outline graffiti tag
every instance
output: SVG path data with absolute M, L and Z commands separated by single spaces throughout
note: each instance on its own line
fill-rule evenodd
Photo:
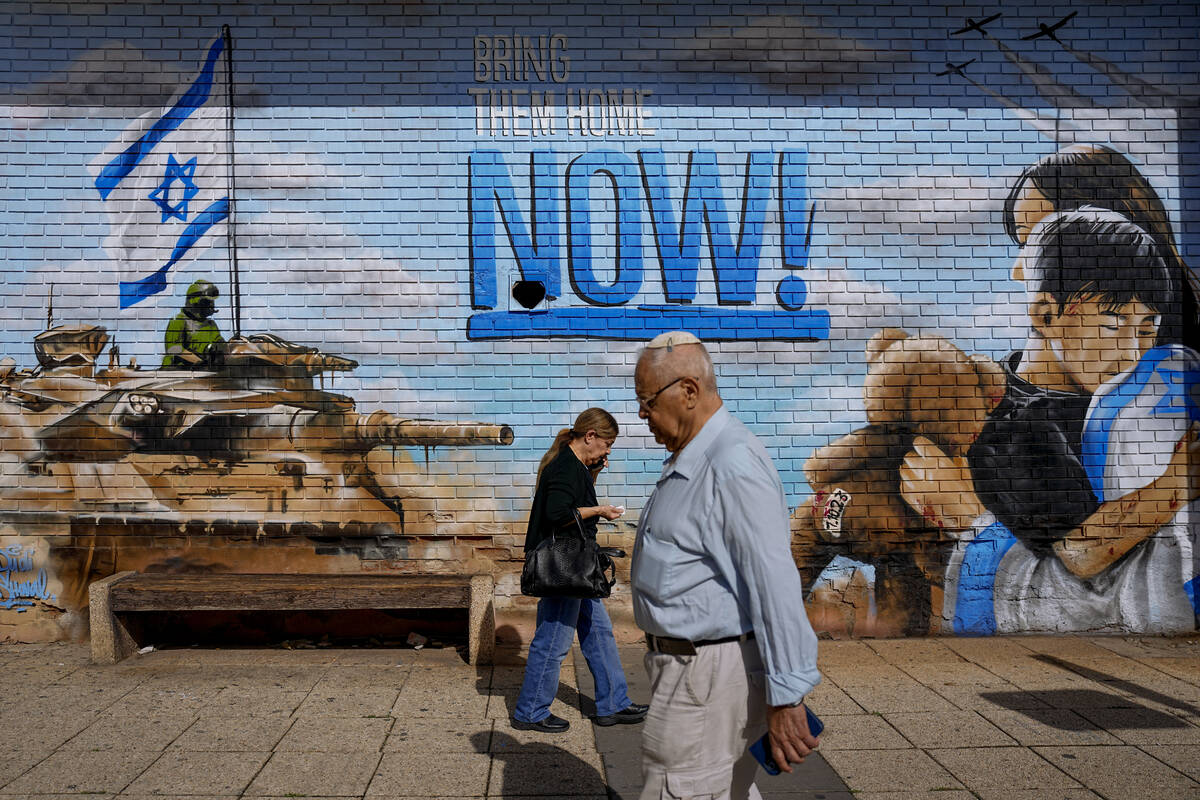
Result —
M 823 517 L 823 528 L 836 538 L 840 535 L 842 524 L 842 517 L 846 507 L 851 499 L 851 495 L 837 487 L 831 494 L 825 505 Z
M 35 601 L 56 601 L 56 596 L 48 591 L 48 577 L 45 568 L 38 568 L 35 573 L 34 547 L 15 544 L 0 549 L 0 609 L 21 609 L 32 607 Z

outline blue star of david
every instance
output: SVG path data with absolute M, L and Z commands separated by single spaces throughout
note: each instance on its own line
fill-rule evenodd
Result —
M 1168 369 L 1160 367 L 1155 371 L 1167 384 L 1167 391 L 1153 409 L 1152 414 L 1156 416 L 1168 416 L 1187 415 L 1192 420 L 1200 420 L 1200 406 L 1197 402 L 1196 392 L 1200 384 L 1200 372 Z
M 169 158 L 162 183 L 147 196 L 162 210 L 161 222 L 165 222 L 171 217 L 185 222 L 188 214 L 188 202 L 200 191 L 193 181 L 198 158 L 193 157 L 181 165 L 172 153 Z M 172 206 L 170 195 L 172 184 L 178 180 L 183 196 Z

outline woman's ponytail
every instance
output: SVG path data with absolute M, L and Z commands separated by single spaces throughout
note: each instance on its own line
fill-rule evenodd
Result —
M 569 428 L 562 428 L 555 437 L 550 447 L 543 456 L 539 464 L 537 475 L 539 481 L 542 472 L 546 466 L 558 456 L 561 451 L 562 447 L 567 446 L 574 437 L 574 432 Z
M 540 461 L 537 475 L 539 481 L 543 469 L 561 453 L 562 447 L 567 446 L 573 439 L 580 438 L 586 435 L 589 430 L 594 431 L 604 439 L 612 440 L 617 437 L 619 430 L 616 420 L 604 409 L 595 407 L 584 410 L 576 419 L 573 427 L 561 429 L 555 437 L 550 447 Z

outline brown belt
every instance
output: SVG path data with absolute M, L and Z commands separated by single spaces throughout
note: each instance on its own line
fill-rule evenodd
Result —
M 688 656 L 697 654 L 697 648 L 712 645 L 734 642 L 742 642 L 754 639 L 754 632 L 750 631 L 739 635 L 710 640 L 693 641 L 679 638 L 657 636 L 647 633 L 645 639 L 648 648 L 652 651 L 675 656 Z

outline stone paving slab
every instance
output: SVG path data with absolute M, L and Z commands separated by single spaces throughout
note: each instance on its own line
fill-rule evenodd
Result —
M 815 713 L 822 717 L 829 715 L 855 715 L 864 713 L 864 709 L 848 695 L 829 680 L 824 680 L 813 691 L 809 696 L 808 701 Z
M 270 752 L 207 752 L 171 751 L 164 754 L 134 780 L 122 795 L 133 793 L 171 797 L 198 794 L 237 796 L 246 789 L 270 756 Z
M 47 749 L 32 747 L 27 743 L 23 742 L 19 745 L 11 746 L 4 751 L 3 758 L 0 758 L 0 786 L 9 783 L 27 772 L 51 755 L 53 749 Z
M 1100 708 L 1096 709 L 1080 709 L 1078 714 L 1129 744 L 1165 744 L 1200 745 L 1200 728 L 1179 717 L 1152 708 Z
M 916 662 L 906 662 L 899 666 L 904 674 L 926 685 L 954 684 L 967 685 L 980 685 L 999 682 L 998 676 L 983 667 L 966 661 L 954 653 L 954 661 L 938 660 L 926 663 Z
M 640 726 L 594 727 L 586 716 L 594 711 L 590 674 L 576 649 L 569 655 L 553 710 L 573 723 L 563 736 L 513 730 L 507 721 L 524 673 L 520 659 L 509 652 L 504 665 L 469 667 L 456 649 L 185 649 L 157 651 L 111 666 L 90 666 L 85 645 L 0 645 L 0 687 L 8 701 L 0 711 L 0 726 L 13 734 L 0 762 L 0 800 L 75 798 L 279 798 L 298 795 L 380 799 L 520 797 L 632 800 L 640 791 Z M 821 642 L 820 664 L 826 677 L 810 701 L 828 725 L 821 749 L 791 776 L 759 780 L 765 797 L 795 800 L 1171 800 L 1200 796 L 1200 638 L 1039 637 Z M 640 646 L 620 648 L 634 701 L 647 699 Z
M 819 751 L 823 753 L 833 750 L 882 749 L 907 749 L 913 747 L 911 743 L 881 715 L 862 714 L 850 715 L 832 715 L 822 713 L 814 703 L 814 709 L 822 719 L 826 727 L 821 737 Z
M 490 751 L 493 721 L 484 719 L 428 718 L 401 717 L 396 719 L 383 745 L 384 752 L 407 751 L 452 754 Z
M 118 792 L 128 785 L 161 756 L 161 750 L 119 750 L 89 751 L 77 752 L 61 750 L 48 757 L 20 777 L 4 786 L 4 793 L 95 793 Z
M 913 745 L 922 748 L 942 748 L 999 747 L 1015 745 L 1015 740 L 977 713 L 970 711 L 950 711 L 944 712 L 900 713 L 885 714 L 884 719 Z
M 981 709 L 979 713 L 1023 746 L 1087 744 L 1121 744 L 1120 740 L 1112 734 L 1098 727 L 1074 711 L 1068 709 L 1040 708 L 1023 709 L 1019 711 L 993 707 Z
M 872 687 L 914 683 L 914 679 L 897 666 L 885 663 L 868 665 L 846 664 L 838 666 L 823 667 L 823 673 L 843 689 L 855 687 Z
M 1179 798 L 1200 797 L 1200 784 L 1143 751 L 1136 748 L 1125 746 L 1094 746 L 1090 747 L 1040 747 L 1034 749 L 1040 755 L 1087 787 L 1106 797 L 1131 798 Z
M 1023 691 L 1016 684 L 1000 681 L 993 677 L 991 681 L 974 683 L 958 681 L 930 683 L 929 688 L 956 708 L 967 711 L 984 711 L 996 708 L 998 704 L 1006 708 L 1033 709 L 1043 709 L 1052 707 L 1044 700 L 1039 698 L 1035 693 Z
M 350 753 L 379 752 L 395 721 L 391 717 L 359 716 L 302 715 L 297 717 L 288 731 L 274 747 L 275 751 L 337 753 L 341 752 Z
M 502 750 L 494 754 L 494 761 L 488 788 L 489 796 L 506 798 L 549 794 L 599 794 L 606 791 L 606 781 L 601 769 L 600 756 L 593 750 L 586 759 L 568 751 L 515 752 Z
M 1079 784 L 1067 774 L 1049 763 L 1036 752 L 1020 747 L 978 748 L 960 748 L 929 750 L 929 754 L 968 788 L 975 791 L 983 789 L 1010 789 L 1053 790 L 1065 788 L 1079 788 Z
M 854 792 L 879 791 L 891 791 L 901 788 L 908 790 L 931 791 L 940 791 L 965 788 L 962 783 L 924 752 L 916 749 L 903 750 L 849 750 L 831 751 L 824 754 L 826 761 Z
M 1144 746 L 1140 749 L 1153 757 L 1195 780 L 1200 780 L 1200 746 L 1190 745 L 1179 746 L 1173 745 L 1159 745 L 1155 746 Z
M 367 797 L 419 795 L 435 788 L 442 797 L 481 797 L 485 795 L 493 760 L 488 753 L 458 753 L 446 758 L 433 758 L 427 753 L 389 752 L 383 754 L 367 792 Z
M 362 796 L 376 774 L 380 761 L 379 752 L 359 753 L 324 753 L 275 751 L 255 777 L 244 794 L 249 797 L 270 796 Z
M 121 750 L 128 748 L 131 742 L 136 742 L 139 748 L 159 751 L 167 747 L 199 718 L 194 712 L 170 710 L 162 712 L 139 713 L 126 709 L 111 709 L 100 714 L 92 724 L 62 745 L 64 751 L 88 751 Z
M 195 752 L 231 752 L 272 750 L 297 720 L 288 713 L 271 713 L 262 715 L 245 714 L 241 715 L 202 715 L 176 739 L 171 743 L 170 748 Z
M 314 688 L 302 701 L 296 709 L 297 714 L 305 714 L 347 716 L 372 716 L 389 717 L 402 690 L 385 687 L 373 687 L 361 688 L 326 685 Z
M 221 690 L 215 687 L 194 687 L 183 680 L 169 685 L 150 685 L 140 686 L 126 694 L 104 710 L 109 713 L 133 716 L 149 714 L 167 714 L 172 713 L 193 714 L 213 704 Z
M 885 681 L 878 684 L 860 685 L 841 687 L 850 698 L 869 713 L 935 712 L 952 711 L 956 708 L 952 703 L 935 692 L 911 679 L 896 683 Z
M 1105 800 L 1090 790 L 1080 788 L 1074 789 L 1045 789 L 1029 790 L 989 789 L 978 790 L 974 795 L 980 800 Z
M 821 663 L 823 669 L 841 665 L 882 666 L 888 663 L 877 652 L 870 647 L 866 640 L 842 640 L 838 641 L 824 640 L 820 642 Z
M 229 686 L 220 690 L 215 697 L 197 710 L 202 715 L 226 716 L 247 714 L 251 715 L 292 714 L 310 695 L 310 691 L 284 689 L 273 686 Z
M 21 730 L 20 749 L 41 750 L 48 754 L 91 725 L 98 715 L 90 712 L 73 710 L 69 707 L 59 707 L 51 709 L 25 708 L 19 706 L 21 713 L 11 712 L 0 715 L 0 728 L 10 729 L 17 727 Z M 0 762 L 0 775 L 4 772 L 4 766 Z

